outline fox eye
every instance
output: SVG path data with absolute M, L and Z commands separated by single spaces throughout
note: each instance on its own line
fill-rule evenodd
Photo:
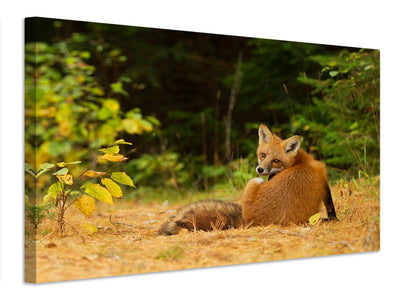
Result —
M 273 163 L 280 163 L 280 160 L 279 159 L 275 159 L 274 158 Z
M 261 157 L 264 158 L 266 157 L 266 153 L 261 153 Z

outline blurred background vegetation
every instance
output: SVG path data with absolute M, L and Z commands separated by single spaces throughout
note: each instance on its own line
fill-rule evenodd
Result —
M 97 167 L 96 157 L 98 148 L 109 145 L 119 137 L 133 143 L 134 149 L 125 154 L 131 159 L 122 167 L 134 180 L 139 198 L 152 192 L 161 193 L 171 189 L 178 194 L 185 190 L 205 191 L 222 186 L 242 189 L 249 178 L 255 177 L 258 124 L 265 123 L 278 135 L 285 138 L 297 134 L 302 135 L 302 148 L 327 164 L 331 181 L 360 174 L 379 175 L 380 113 L 380 58 L 378 50 L 353 48 L 208 34 L 39 18 L 26 20 L 26 75 L 25 79 L 26 111 L 26 161 L 36 166 L 44 162 L 71 161 L 82 160 L 89 167 Z

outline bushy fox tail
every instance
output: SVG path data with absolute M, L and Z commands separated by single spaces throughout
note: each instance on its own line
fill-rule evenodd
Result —
M 180 229 L 185 228 L 191 231 L 195 229 L 209 231 L 216 229 L 222 229 L 235 228 L 243 225 L 242 212 L 241 206 L 237 203 L 217 200 L 203 200 L 197 202 L 185 205 L 179 210 L 177 216 L 173 217 L 162 225 L 158 231 L 158 234 L 173 235 L 179 233 Z

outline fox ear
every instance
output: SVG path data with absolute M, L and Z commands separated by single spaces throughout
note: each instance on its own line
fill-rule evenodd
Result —
M 263 124 L 262 123 L 259 127 L 258 136 L 259 134 L 259 144 L 263 143 L 267 143 L 271 142 L 272 138 L 273 138 L 273 134 L 271 132 L 268 128 L 268 127 Z
M 283 146 L 286 153 L 289 154 L 296 155 L 300 147 L 301 141 L 300 136 L 296 135 L 283 141 Z

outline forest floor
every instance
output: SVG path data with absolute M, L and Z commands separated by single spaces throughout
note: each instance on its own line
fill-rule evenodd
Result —
M 120 201 L 111 206 L 101 203 L 94 214 L 88 219 L 74 207 L 68 210 L 66 217 L 68 224 L 63 235 L 57 234 L 57 224 L 53 221 L 47 220 L 40 225 L 35 237 L 26 235 L 25 260 L 26 280 L 32 282 L 47 282 L 165 271 L 280 260 L 372 251 L 378 251 L 380 247 L 380 209 L 379 176 L 368 180 L 356 180 L 338 183 L 331 188 L 339 222 L 319 222 L 313 226 L 309 224 L 294 226 L 276 226 L 241 228 L 208 232 L 199 231 L 191 232 L 183 230 L 176 236 L 158 236 L 157 231 L 160 225 L 176 212 L 180 205 L 159 201 L 147 204 L 134 201 Z M 96 233 L 89 233 L 79 225 L 86 221 L 95 224 L 98 229 Z M 325 211 L 321 208 L 321 213 L 325 215 Z

